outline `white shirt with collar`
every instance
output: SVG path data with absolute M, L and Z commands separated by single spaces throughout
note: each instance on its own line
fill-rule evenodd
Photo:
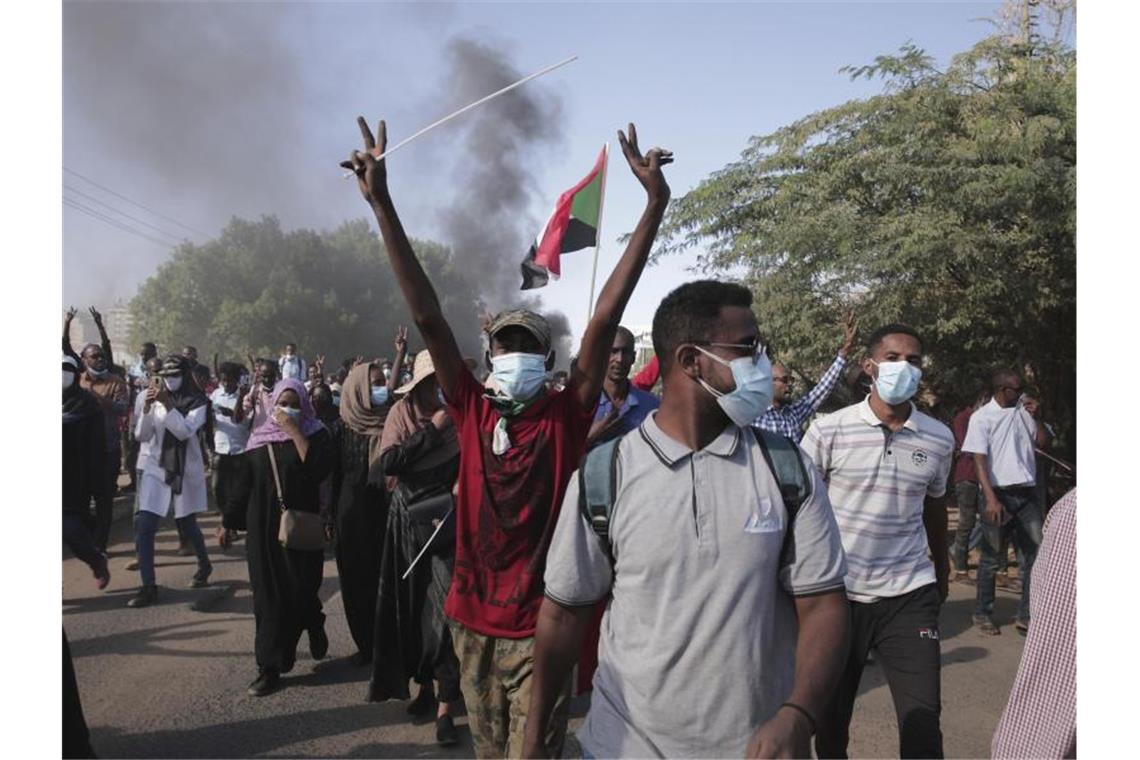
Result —
M 1019 405 L 1003 409 L 995 400 L 991 400 L 971 415 L 962 448 L 963 452 L 987 455 L 989 476 L 993 487 L 1033 486 L 1036 481 L 1035 438 L 1038 424 L 1025 408 Z
M 865 602 L 900 596 L 936 581 L 923 519 L 926 497 L 937 498 L 945 495 L 955 442 L 949 427 L 911 406 L 911 414 L 898 432 L 891 432 L 871 409 L 869 398 L 813 422 L 802 442 L 803 449 L 816 464 L 828 486 L 831 504 L 840 530 L 847 559 L 846 593 L 852 601 Z
M 208 510 L 207 487 L 201 446 L 198 441 L 197 432 L 207 421 L 207 404 L 197 407 L 184 416 L 176 409 L 167 410 L 162 404 L 154 402 L 149 413 L 140 415 L 137 438 L 143 443 L 151 442 L 151 456 L 143 472 L 143 477 L 138 486 L 138 508 L 165 517 L 173 506 L 175 519 Z M 186 442 L 186 460 L 181 492 L 175 495 L 166 481 L 166 473 L 159 461 L 164 437 L 167 430 L 179 441 Z

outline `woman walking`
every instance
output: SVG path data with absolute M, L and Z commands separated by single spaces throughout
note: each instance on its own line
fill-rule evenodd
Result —
M 387 495 L 378 463 L 381 437 L 394 398 L 392 392 L 397 384 L 394 378 L 385 380 L 380 362 L 354 366 L 344 381 L 339 409 L 344 425 L 340 441 L 340 464 L 341 476 L 335 517 L 336 559 L 345 614 L 350 632 L 358 651 L 352 656 L 353 664 L 362 665 L 371 661 L 373 649 L 373 628 L 380 570 L 380 559 L 387 508 Z M 396 335 L 397 361 L 401 361 L 406 350 L 406 328 L 401 328 Z
M 427 717 L 435 707 L 437 741 L 445 747 L 459 741 L 451 714 L 451 705 L 460 699 L 459 668 L 443 609 L 451 580 L 454 558 L 454 517 L 448 515 L 451 491 L 458 475 L 459 449 L 457 435 L 437 386 L 431 358 L 426 349 L 416 356 L 411 382 L 397 390 L 404 397 L 394 406 L 386 424 L 381 443 L 380 461 L 391 491 L 376 618 L 376 638 L 369 700 L 408 698 L 408 678 L 414 678 L 421 688 L 407 711 L 414 716 Z M 407 580 L 402 576 L 438 527 L 438 532 Z M 438 686 L 438 707 L 432 687 L 433 677 Z
M 198 561 L 198 568 L 189 585 L 193 588 L 206 587 L 212 567 L 196 515 L 207 510 L 207 484 L 203 457 L 198 435 L 199 430 L 210 427 L 208 399 L 192 377 L 188 361 L 180 355 L 172 354 L 165 359 L 159 372 L 160 383 L 145 390 L 143 413 L 137 426 L 138 438 L 142 443 L 152 442 L 152 458 L 147 461 L 138 488 L 138 510 L 135 516 L 136 552 L 142 588 L 127 604 L 131 607 L 145 607 L 158 600 L 154 564 L 155 536 L 161 519 L 173 508 L 177 526 L 190 542 Z
M 329 433 L 317 418 L 301 380 L 285 378 L 276 384 L 269 399 L 269 417 L 251 435 L 244 455 L 249 492 L 244 515 L 229 513 L 224 517 L 226 529 L 247 529 L 246 552 L 255 613 L 255 652 L 258 674 L 247 690 L 252 696 L 264 696 L 278 689 L 281 675 L 292 670 L 301 633 L 308 630 L 310 653 L 315 660 L 323 658 L 329 649 L 319 595 L 323 568 L 323 552 L 287 548 L 278 540 L 282 508 L 317 514 L 319 509 L 319 486 L 333 468 L 333 448 Z

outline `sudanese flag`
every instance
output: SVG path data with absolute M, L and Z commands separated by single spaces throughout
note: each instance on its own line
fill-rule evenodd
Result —
M 572 188 L 562 193 L 548 221 L 529 250 L 521 266 L 523 281 L 521 290 L 539 288 L 547 285 L 550 277 L 558 279 L 560 275 L 560 254 L 597 246 L 599 221 L 604 193 L 605 177 L 609 145 L 605 144 L 591 172 Z

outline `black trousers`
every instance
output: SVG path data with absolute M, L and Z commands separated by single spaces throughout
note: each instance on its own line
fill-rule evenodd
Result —
M 876 660 L 883 669 L 892 695 L 898 721 L 901 758 L 943 758 L 943 749 L 940 722 L 940 647 L 938 617 L 941 604 L 936 584 L 930 584 L 898 597 L 886 598 L 873 603 L 851 602 L 851 647 L 847 663 L 833 699 L 821 720 L 815 743 L 818 758 L 846 758 L 851 717 L 867 655 L 872 648 L 876 650 Z
M 105 552 L 109 538 L 113 514 L 113 506 L 116 487 L 121 464 L 121 450 L 115 449 L 107 453 L 102 473 L 102 479 L 99 483 L 95 497 L 95 521 L 93 533 L 93 539 L 96 547 L 100 552 Z

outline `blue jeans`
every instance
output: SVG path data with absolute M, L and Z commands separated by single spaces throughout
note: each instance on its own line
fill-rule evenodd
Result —
M 1042 512 L 1033 487 L 1024 488 L 994 489 L 995 494 L 1012 519 L 1005 526 L 993 525 L 986 520 L 982 520 L 984 540 L 982 544 L 982 556 L 978 573 L 976 615 L 992 617 L 995 598 L 995 575 L 998 563 L 998 553 L 1005 537 L 1012 537 L 1023 564 L 1020 569 L 1022 588 L 1017 615 L 1018 619 L 1026 622 L 1030 621 L 1030 581 L 1032 566 L 1042 539 Z
M 155 536 L 162 517 L 154 513 L 141 510 L 135 514 L 136 551 L 141 581 L 144 586 L 155 584 L 154 556 L 155 552 Z M 193 545 L 198 560 L 199 570 L 202 571 L 211 566 L 204 538 L 196 521 L 196 515 L 192 514 L 182 518 L 176 518 L 176 524 L 187 536 Z
M 953 487 L 958 511 L 958 521 L 955 540 L 951 547 L 951 555 L 956 572 L 963 572 L 967 571 L 967 556 L 970 549 L 978 545 L 980 537 L 977 516 L 982 504 L 979 486 L 972 482 L 959 482 Z

